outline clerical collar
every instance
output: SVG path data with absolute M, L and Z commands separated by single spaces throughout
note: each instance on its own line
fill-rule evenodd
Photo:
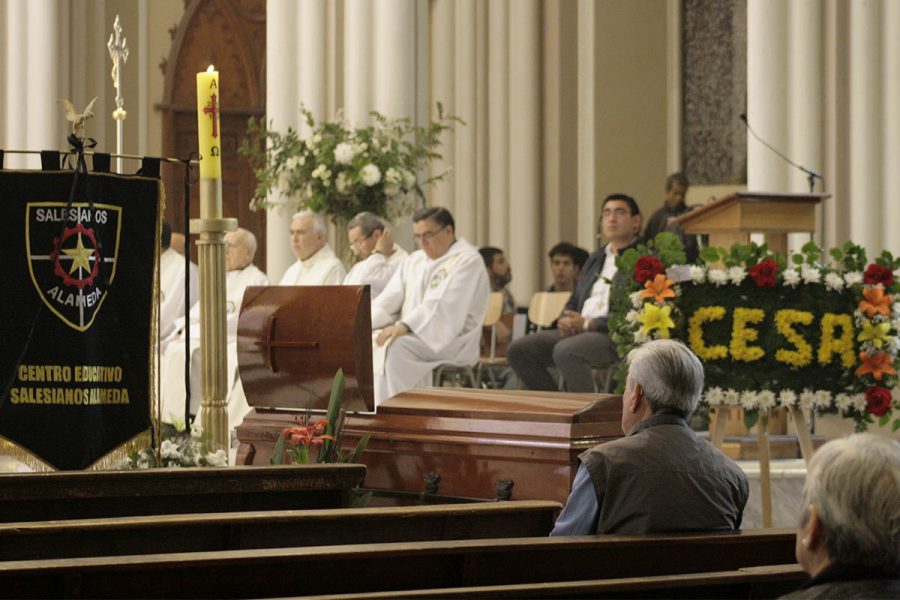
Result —
M 309 265 L 314 263 L 324 258 L 328 258 L 331 251 L 329 246 L 326 244 L 312 255 L 306 259 L 299 259 L 302 265 Z

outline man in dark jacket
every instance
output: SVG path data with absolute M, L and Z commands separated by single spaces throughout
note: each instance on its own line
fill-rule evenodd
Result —
M 628 357 L 629 369 L 623 401 L 622 429 L 626 437 L 598 445 L 578 456 L 581 463 L 573 484 L 572 491 L 551 535 L 621 534 L 626 535 L 699 531 L 729 531 L 739 529 L 749 490 L 747 478 L 738 465 L 711 444 L 694 433 L 686 422 L 698 403 L 705 382 L 701 361 L 681 342 L 673 340 L 654 340 L 632 350 Z
M 624 194 L 612 194 L 604 199 L 602 207 L 602 231 L 608 243 L 589 258 L 569 302 L 557 322 L 557 329 L 538 332 L 518 339 L 511 344 L 507 353 L 508 361 L 528 390 L 555 390 L 557 386 L 547 369 L 556 366 L 565 383 L 565 389 L 570 392 L 594 392 L 592 368 L 606 368 L 619 360 L 614 345 L 608 335 L 607 319 L 613 278 L 616 274 L 615 260 L 619 253 L 637 243 L 636 231 L 640 230 L 641 215 L 636 200 Z

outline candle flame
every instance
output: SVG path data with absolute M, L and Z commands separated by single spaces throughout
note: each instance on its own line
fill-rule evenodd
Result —
M 209 65 L 207 69 L 207 72 L 210 73 L 214 72 L 215 69 L 213 65 Z

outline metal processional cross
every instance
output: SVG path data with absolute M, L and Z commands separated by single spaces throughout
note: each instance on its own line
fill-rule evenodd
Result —
M 117 154 L 121 155 L 123 151 L 123 121 L 127 118 L 127 113 L 124 108 L 124 100 L 121 89 L 121 68 L 127 61 L 129 53 L 126 40 L 122 33 L 119 16 L 116 15 L 113 28 L 114 32 L 110 37 L 107 46 L 113 65 L 111 75 L 116 93 L 115 101 L 116 108 L 111 115 L 116 122 L 116 132 Z M 117 159 L 117 172 L 121 174 L 123 169 L 122 164 L 123 160 L 120 155 Z

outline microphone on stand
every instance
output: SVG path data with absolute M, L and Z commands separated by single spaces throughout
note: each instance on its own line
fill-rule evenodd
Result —
M 746 113 L 742 113 L 738 116 L 742 121 L 750 134 L 757 140 L 787 163 L 805 173 L 810 187 L 810 193 L 814 192 L 815 179 L 819 179 L 822 183 L 823 193 L 825 189 L 825 181 L 821 173 L 799 164 L 795 162 L 761 138 L 753 129 L 749 123 Z

